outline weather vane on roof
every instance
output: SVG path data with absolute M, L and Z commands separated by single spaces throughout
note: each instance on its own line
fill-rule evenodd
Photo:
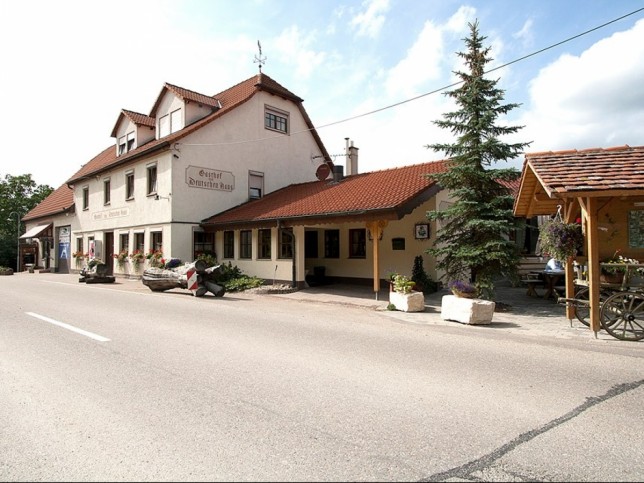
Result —
M 255 55 L 254 59 L 254 63 L 259 63 L 259 70 L 261 74 L 262 65 L 264 65 L 267 57 L 262 55 L 262 50 L 260 41 L 258 40 L 257 45 L 258 43 L 259 55 Z

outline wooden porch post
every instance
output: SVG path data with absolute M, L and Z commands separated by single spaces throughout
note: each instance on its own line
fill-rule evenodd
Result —
M 378 221 L 372 221 L 366 223 L 367 228 L 370 232 L 373 243 L 373 287 L 375 294 L 376 300 L 378 299 L 378 295 L 380 288 L 379 263 L 379 241 L 384 229 L 388 223 L 386 220 L 380 220 Z
M 574 285 L 574 278 L 575 274 L 573 268 L 573 261 L 571 257 L 566 260 L 565 267 L 565 296 L 568 300 L 574 298 L 574 294 L 575 290 Z M 569 201 L 567 200 L 564 206 L 564 223 L 572 223 L 574 219 L 576 201 Z M 566 304 L 566 317 L 570 320 L 572 325 L 572 320 L 575 316 L 575 311 L 573 306 L 569 304 Z
M 589 197 L 584 199 L 580 198 L 579 200 L 586 223 L 586 235 L 588 262 L 588 272 L 590 315 L 590 327 L 593 331 L 596 338 L 600 328 L 600 277 L 599 254 L 598 231 L 597 208 L 597 198 Z

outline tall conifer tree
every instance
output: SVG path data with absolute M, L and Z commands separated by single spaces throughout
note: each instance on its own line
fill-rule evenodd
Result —
M 445 271 L 447 282 L 462 279 L 474 282 L 481 298 L 494 300 L 494 280 L 503 275 L 514 276 L 520 255 L 510 237 L 515 228 L 512 194 L 502 182 L 518 178 L 519 172 L 513 168 L 493 169 L 493 164 L 499 161 L 506 161 L 520 155 L 529 143 L 506 144 L 499 137 L 515 133 L 524 126 L 497 126 L 497 119 L 520 105 L 503 103 L 504 91 L 497 88 L 498 80 L 484 79 L 485 67 L 492 60 L 489 56 L 490 48 L 482 46 L 486 37 L 479 36 L 478 22 L 469 24 L 470 36 L 464 40 L 468 51 L 456 53 L 463 60 L 468 72 L 454 72 L 462 81 L 459 87 L 444 94 L 454 99 L 459 110 L 443 114 L 443 120 L 433 122 L 438 126 L 451 131 L 456 137 L 456 142 L 447 144 L 429 144 L 428 148 L 445 153 L 448 159 L 446 172 L 434 176 L 441 187 L 450 191 L 455 201 L 444 211 L 428 211 L 428 219 L 441 221 L 435 245 L 426 251 L 437 258 L 437 266 Z

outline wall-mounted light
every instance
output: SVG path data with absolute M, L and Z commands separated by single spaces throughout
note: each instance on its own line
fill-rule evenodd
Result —
M 155 195 L 154 199 L 158 201 L 160 199 L 165 199 L 169 201 L 171 196 L 172 196 L 172 193 L 169 193 L 167 197 L 165 196 Z

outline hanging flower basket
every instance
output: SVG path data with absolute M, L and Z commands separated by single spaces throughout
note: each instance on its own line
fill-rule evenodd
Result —
M 576 223 L 565 223 L 557 218 L 546 222 L 540 227 L 539 234 L 539 238 L 540 250 L 542 255 L 551 257 L 563 263 L 567 261 L 568 258 L 576 256 L 578 252 L 582 249 L 584 240 L 581 225 Z

